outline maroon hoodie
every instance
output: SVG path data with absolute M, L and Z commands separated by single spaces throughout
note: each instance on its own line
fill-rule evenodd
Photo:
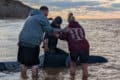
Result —
M 85 32 L 82 26 L 77 22 L 70 22 L 67 28 L 66 28 L 60 33 L 60 37 L 58 37 L 62 40 L 66 40 L 68 43 L 69 51 L 72 53 L 78 53 L 82 51 L 89 51 L 89 47 L 90 47 L 88 42 L 86 38 L 85 37 Z

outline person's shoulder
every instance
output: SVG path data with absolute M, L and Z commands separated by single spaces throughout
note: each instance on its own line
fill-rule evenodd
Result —
M 49 20 L 47 18 L 42 11 L 38 10 L 33 10 L 31 14 L 33 14 L 31 16 L 37 19 L 42 20 Z

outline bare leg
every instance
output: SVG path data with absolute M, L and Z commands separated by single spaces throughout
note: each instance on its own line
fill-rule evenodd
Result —
M 76 68 L 76 63 L 72 61 L 71 60 L 70 67 L 70 74 L 73 78 L 75 76 Z
M 21 67 L 21 78 L 23 79 L 27 79 L 28 78 L 27 73 L 27 66 L 26 66 L 22 64 Z
M 36 65 L 37 66 L 33 66 L 32 69 L 32 79 L 34 80 L 38 80 L 38 73 L 39 67 Z
M 88 80 L 88 64 L 87 63 L 83 63 L 81 64 L 82 68 L 82 71 L 83 75 L 82 80 Z

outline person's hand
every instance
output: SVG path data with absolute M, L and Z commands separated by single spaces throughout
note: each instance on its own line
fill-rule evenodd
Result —
M 53 34 L 58 38 L 59 38 L 60 34 L 58 33 Z
M 44 48 L 44 52 L 47 53 L 49 52 L 49 49 L 46 45 Z

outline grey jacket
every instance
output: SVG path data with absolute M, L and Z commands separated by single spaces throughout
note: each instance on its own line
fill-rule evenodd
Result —
M 35 46 L 39 46 L 41 43 L 43 39 L 44 32 L 50 33 L 54 32 L 53 31 L 52 27 L 51 27 L 49 22 L 47 18 L 48 17 L 45 17 L 43 13 L 39 10 L 34 10 L 32 11 L 31 11 L 30 15 L 27 19 L 21 32 L 19 36 L 19 44 L 21 45 L 30 47 Z

